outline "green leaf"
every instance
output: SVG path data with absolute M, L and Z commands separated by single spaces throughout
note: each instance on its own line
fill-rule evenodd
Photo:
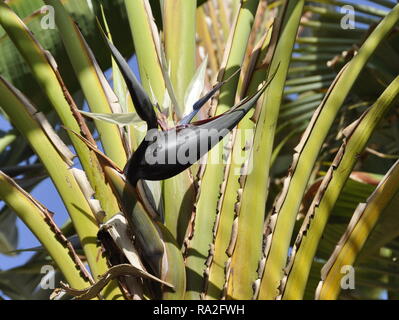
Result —
M 137 113 L 112 113 L 108 114 L 102 113 L 96 113 L 80 111 L 80 113 L 90 118 L 107 122 L 119 125 L 120 126 L 137 125 L 141 125 L 145 122 L 141 120 Z
M 356 162 L 356 155 L 360 153 L 365 147 L 370 137 L 380 121 L 399 96 L 399 77 L 397 77 L 387 88 L 377 101 L 356 121 L 343 131 L 344 141 L 325 177 L 307 213 L 293 248 L 291 257 L 283 281 L 284 285 L 281 288 L 281 293 L 284 299 L 300 299 L 303 293 L 311 264 L 321 237 L 329 216 L 336 201 L 340 193 Z
M 196 211 L 194 223 L 195 229 L 187 250 L 187 258 L 186 262 L 187 270 L 187 289 L 186 298 L 191 299 L 198 299 L 203 290 L 204 281 L 203 276 L 206 267 L 205 263 L 209 253 L 210 245 L 213 241 L 213 229 L 216 219 L 220 188 L 223 181 L 224 171 L 224 165 L 220 163 L 218 164 L 208 164 L 199 180 L 201 187 L 199 196 L 196 203 Z M 239 12 L 236 17 L 226 48 L 225 61 L 220 76 L 223 80 L 227 79 L 239 69 L 244 59 L 246 48 L 259 1 L 251 1 L 240 1 L 239 8 Z M 235 78 L 224 86 L 220 93 L 218 105 L 216 111 L 217 116 L 227 111 L 234 105 L 235 95 L 238 83 L 238 79 Z M 213 159 L 218 159 L 221 163 L 221 148 L 216 147 L 207 155 Z M 223 139 L 220 145 L 226 142 Z
M 15 250 L 17 246 L 18 242 L 18 230 L 16 226 L 16 216 L 14 212 L 7 207 L 3 207 L 0 213 L 0 253 L 5 254 L 10 254 L 10 252 Z
M 315 162 L 326 136 L 334 121 L 338 112 L 363 68 L 378 46 L 386 37 L 399 20 L 399 4 L 380 22 L 364 43 L 358 53 L 340 73 L 337 77 L 319 108 L 314 114 L 312 119 L 299 144 L 295 149 L 294 159 L 289 175 L 286 179 L 284 189 L 276 202 L 269 225 L 271 230 L 268 236 L 268 242 L 266 254 L 267 258 L 262 285 L 260 298 L 275 298 L 279 293 L 278 287 L 283 275 L 283 270 L 286 263 L 293 228 L 298 210 Z
M 324 266 L 321 273 L 322 277 L 316 295 L 316 299 L 332 299 L 336 298 L 340 290 L 340 280 L 342 276 L 341 269 L 343 265 L 353 265 L 359 253 L 362 249 L 366 249 L 365 244 L 368 240 L 375 249 L 398 235 L 397 229 L 398 225 L 397 208 L 399 201 L 399 186 L 397 182 L 399 178 L 399 161 L 397 161 L 393 167 L 388 171 L 384 178 L 370 197 L 368 198 L 366 203 L 361 203 L 356 209 L 345 233 L 340 240 L 330 258 Z M 389 224 L 396 233 L 389 232 L 388 238 L 384 233 L 388 231 Z M 377 232 L 375 227 L 379 227 Z M 378 239 L 377 243 L 373 242 Z

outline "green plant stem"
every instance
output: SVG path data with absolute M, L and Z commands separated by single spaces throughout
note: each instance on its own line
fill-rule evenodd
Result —
M 46 218 L 43 212 L 44 209 L 33 200 L 28 193 L 23 190 L 10 178 L 0 171 L 0 199 L 5 201 L 38 239 L 48 252 L 64 276 L 69 285 L 78 289 L 83 289 L 90 286 L 90 281 L 82 276 L 79 270 L 80 266 L 84 268 L 83 264 L 77 266 L 76 262 L 71 256 L 70 250 L 62 243 L 58 240 L 56 235 L 49 224 L 46 222 Z
M 99 113 L 112 113 L 112 103 L 117 103 L 117 101 L 112 101 L 110 95 L 111 92 L 107 92 L 105 86 L 109 83 L 103 84 L 101 78 L 103 75 L 98 73 L 102 72 L 96 65 L 97 63 L 91 55 L 90 50 L 76 25 L 60 1 L 56 0 L 45 0 L 46 4 L 53 6 L 55 10 L 55 21 L 65 47 L 86 99 L 92 112 Z M 119 128 L 115 125 L 100 121 L 96 121 L 95 123 L 103 146 L 106 154 L 117 164 L 122 168 L 125 164 L 127 159 L 125 150 L 123 145 Z
M 378 25 L 364 43 L 357 54 L 332 84 L 324 100 L 314 115 L 300 143 L 295 150 L 294 161 L 292 165 L 283 190 L 273 210 L 273 214 L 270 221 L 270 233 L 268 237 L 268 241 L 265 266 L 259 295 L 259 299 L 274 299 L 279 293 L 278 288 L 283 275 L 283 270 L 286 264 L 287 256 L 294 226 L 299 207 L 315 162 L 326 136 L 334 121 L 339 110 L 357 78 L 370 57 L 399 20 L 399 5 L 397 5 Z

